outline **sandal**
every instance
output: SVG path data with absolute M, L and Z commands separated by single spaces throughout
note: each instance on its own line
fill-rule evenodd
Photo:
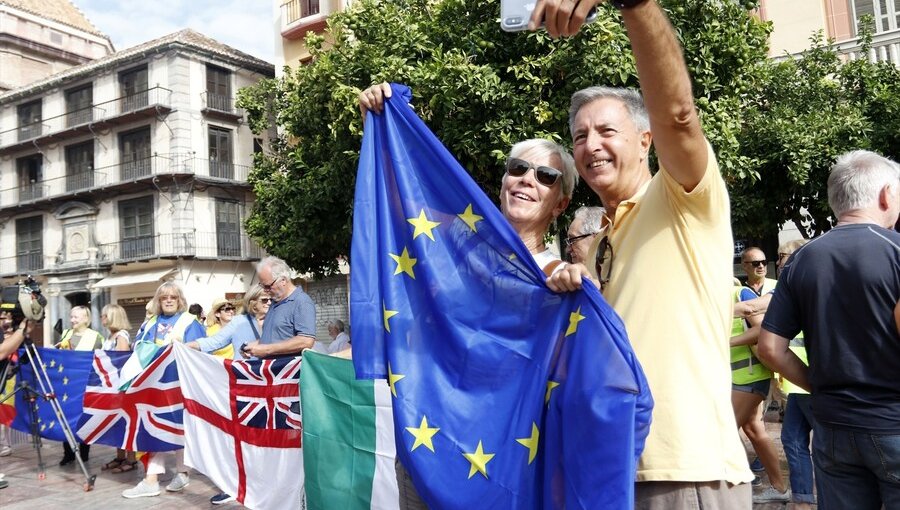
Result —
M 102 471 L 112 470 L 118 468 L 127 460 L 123 458 L 122 459 L 116 458 L 102 466 Z
M 140 462 L 136 460 L 131 462 L 127 461 L 123 461 L 119 466 L 110 470 L 110 472 L 116 474 L 128 472 L 136 469 L 137 465 Z

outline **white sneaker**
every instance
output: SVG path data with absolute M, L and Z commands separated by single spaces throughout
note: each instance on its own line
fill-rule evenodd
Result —
M 10 456 L 12 451 L 10 445 L 6 445 L 1 448 L 0 449 L 0 457 Z
M 122 496 L 129 499 L 144 497 L 151 497 L 160 495 L 159 483 L 149 483 L 143 480 L 133 489 L 128 489 L 122 492 Z
M 760 493 L 753 495 L 753 503 L 757 503 L 776 502 L 781 501 L 785 502 L 790 500 L 791 491 L 787 489 L 784 493 L 777 491 L 774 487 L 770 486 Z
M 166 487 L 166 490 L 170 492 L 178 492 L 182 491 L 185 487 L 189 485 L 190 481 L 189 476 L 184 473 L 177 473 L 176 475 Z

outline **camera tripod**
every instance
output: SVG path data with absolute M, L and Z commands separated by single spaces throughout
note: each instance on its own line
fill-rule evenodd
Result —
M 44 463 L 41 450 L 42 444 L 38 423 L 37 404 L 39 397 L 49 403 L 56 417 L 62 428 L 67 442 L 74 452 L 75 457 L 85 478 L 83 488 L 85 492 L 92 491 L 97 476 L 89 473 L 79 454 L 79 445 L 58 401 L 40 354 L 30 338 L 26 338 L 23 346 L 27 360 L 33 368 L 34 379 L 37 380 L 38 388 L 34 388 L 33 381 L 26 381 L 21 375 L 17 379 L 14 390 L 7 395 L 0 394 L 0 404 L 11 398 L 17 393 L 21 392 L 24 400 L 28 403 L 33 447 L 37 453 L 38 461 L 38 479 L 43 480 L 46 476 Z M 18 366 L 13 367 L 12 363 L 8 362 L 0 373 L 0 389 L 4 384 L 10 374 L 20 370 Z

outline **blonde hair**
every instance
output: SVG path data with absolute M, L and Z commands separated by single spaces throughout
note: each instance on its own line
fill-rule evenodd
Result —
M 107 319 L 107 326 L 111 333 L 113 333 L 124 330 L 130 330 L 131 326 L 124 308 L 117 304 L 109 304 L 104 306 L 101 312 L 101 315 L 105 315 Z
M 259 285 L 255 285 L 245 294 L 243 302 L 243 308 L 249 313 L 255 315 L 257 311 L 256 309 L 260 296 L 268 293 Z
M 177 297 L 178 306 L 176 312 L 178 313 L 182 313 L 186 311 L 188 307 L 182 288 L 179 284 L 169 281 L 171 282 L 165 282 L 159 286 L 155 294 L 148 307 L 148 311 L 150 311 L 152 315 L 158 315 L 161 313 L 160 298 L 162 295 L 171 290 Z
M 70 313 L 79 310 L 83 311 L 86 317 L 86 323 L 87 323 L 86 327 L 91 328 L 91 323 L 92 317 L 91 312 L 89 308 L 85 306 L 76 306 L 71 308 Z
M 214 302 L 206 318 L 206 326 L 209 327 L 222 324 L 221 320 L 215 315 L 218 313 L 227 305 L 232 305 L 235 309 L 235 315 L 239 314 L 238 305 L 230 300 L 226 299 Z

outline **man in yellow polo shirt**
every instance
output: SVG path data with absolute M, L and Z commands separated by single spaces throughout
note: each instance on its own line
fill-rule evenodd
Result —
M 614 0 L 612 5 L 619 6 L 634 53 L 644 96 L 634 90 L 593 87 L 573 94 L 569 117 L 576 163 L 580 176 L 600 198 L 610 220 L 590 251 L 587 265 L 602 285 L 604 297 L 620 315 L 650 384 L 655 404 L 650 433 L 637 470 L 636 509 L 726 508 L 751 509 L 751 475 L 734 420 L 730 397 L 731 383 L 728 342 L 730 329 L 733 248 L 728 194 L 714 155 L 702 131 L 692 97 L 690 80 L 676 36 L 664 12 L 654 0 Z M 573 34 L 594 2 L 544 0 L 534 8 L 552 36 Z M 589 270 L 582 264 L 573 264 L 556 273 L 547 283 L 556 291 L 578 289 Z M 661 169 L 653 176 L 647 162 L 653 140 Z

